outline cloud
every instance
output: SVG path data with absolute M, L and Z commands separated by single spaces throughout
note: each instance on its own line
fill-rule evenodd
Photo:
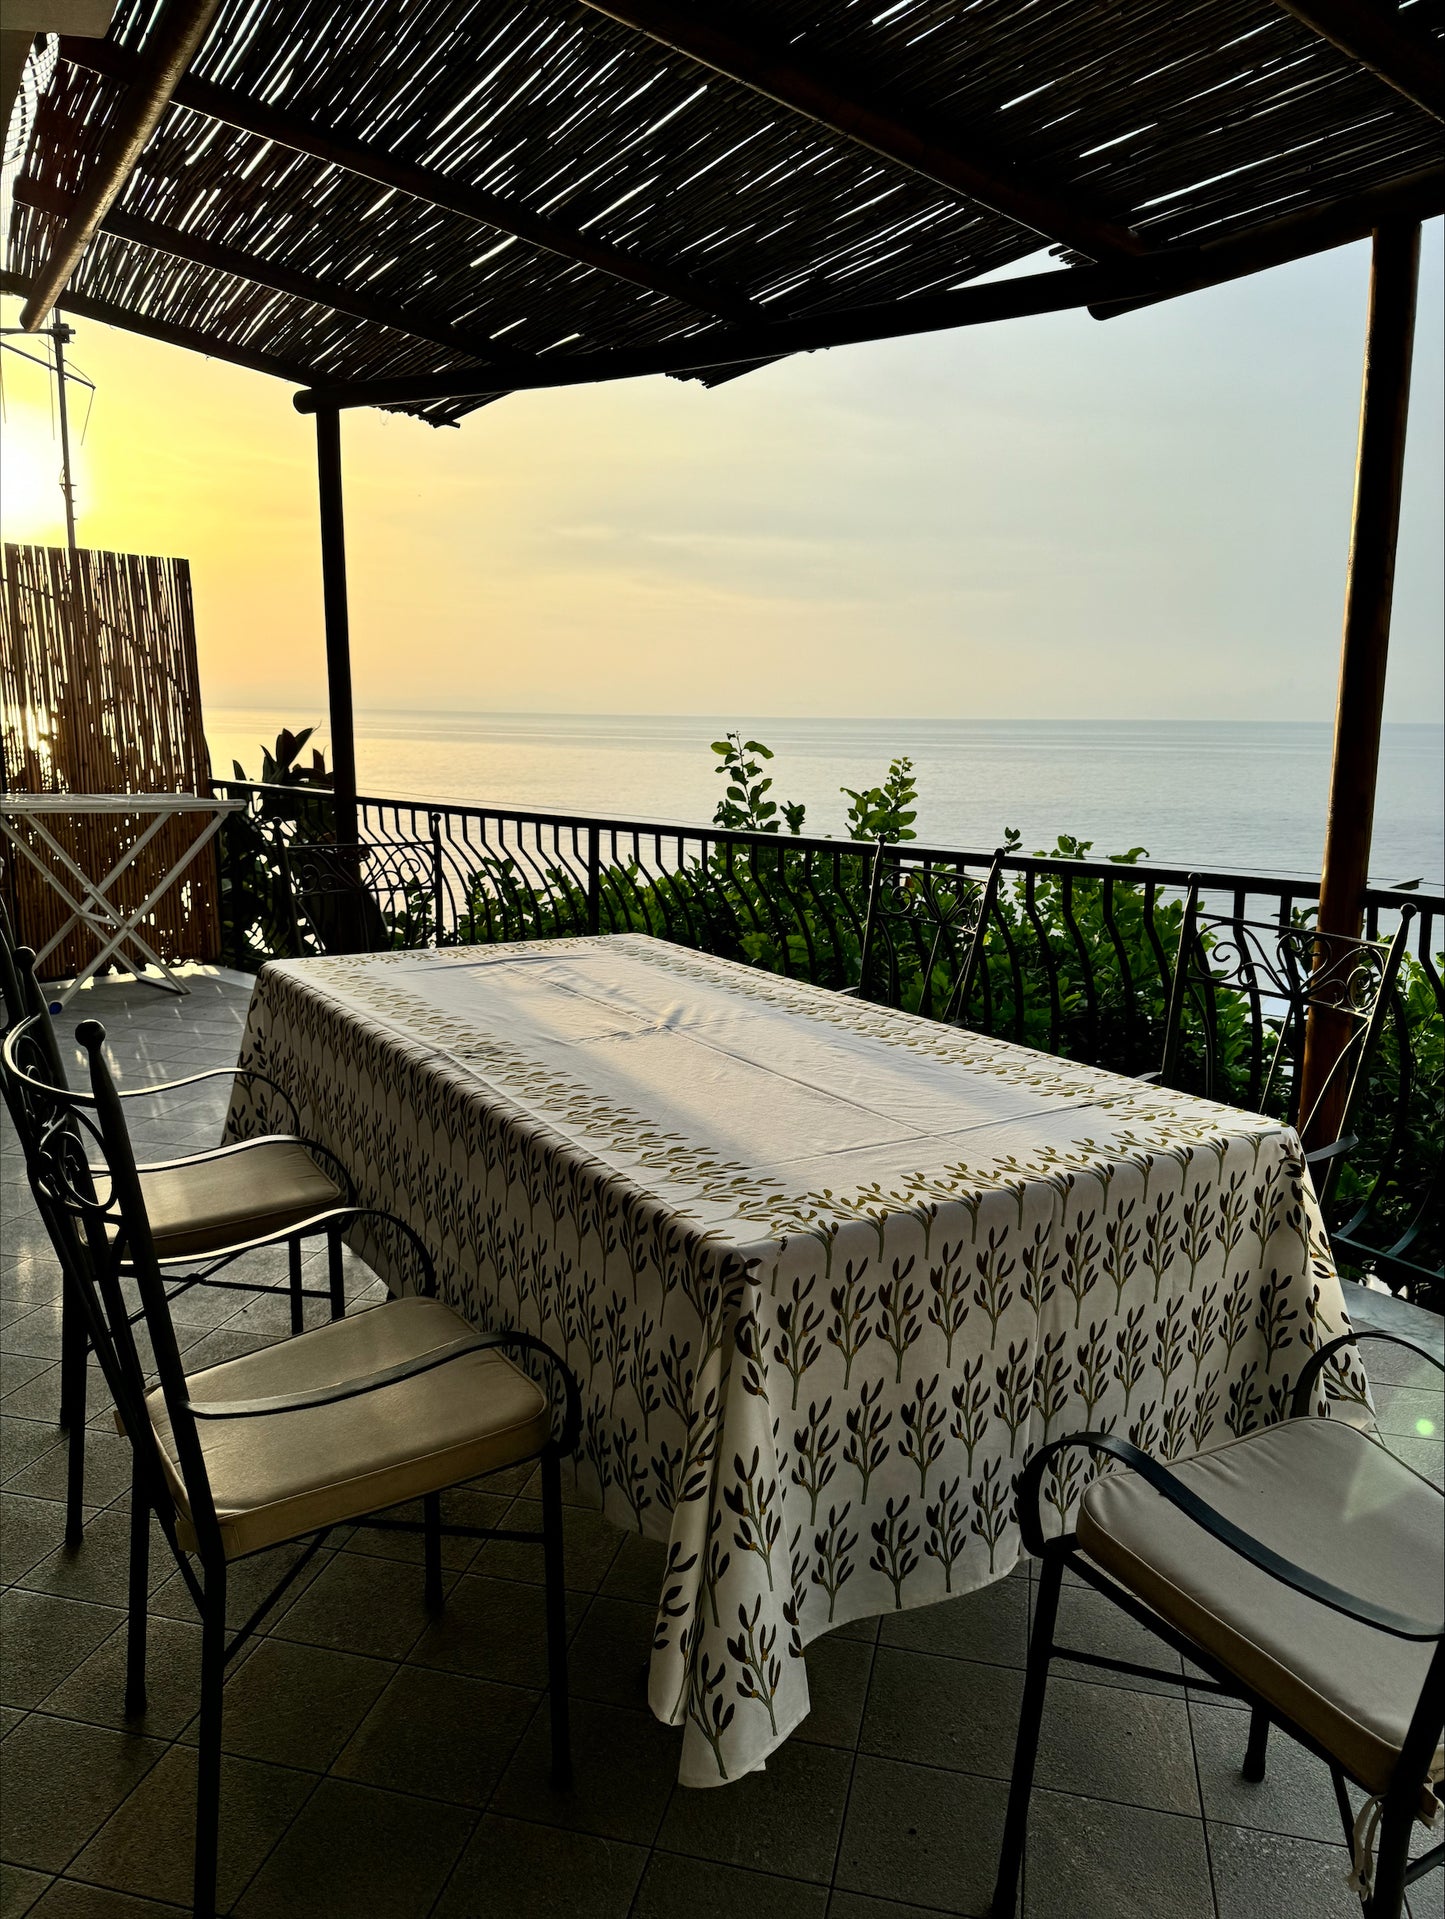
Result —
M 1359 246 L 1101 325 L 1079 313 L 802 357 L 717 389 L 661 380 L 511 397 L 442 434 L 395 415 L 347 415 L 343 426 L 356 695 L 363 704 L 535 710 L 865 712 L 1326 718 L 1332 712 L 1355 448 L 1368 250 Z M 312 431 L 280 384 L 83 322 L 73 351 L 100 386 L 86 452 L 91 472 L 80 533 L 91 543 L 188 554 L 193 561 L 207 698 L 232 703 L 317 703 L 325 692 Z M 1427 718 L 1441 712 L 1441 222 L 1428 228 L 1388 695 L 1392 717 Z

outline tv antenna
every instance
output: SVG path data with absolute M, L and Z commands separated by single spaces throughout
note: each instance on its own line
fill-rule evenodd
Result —
M 58 417 L 62 459 L 61 488 L 64 500 L 68 547 L 73 556 L 77 550 L 75 499 L 70 440 L 67 394 L 67 381 L 74 380 L 94 393 L 94 383 L 78 372 L 66 370 L 64 348 L 74 337 L 74 330 L 57 318 L 53 324 L 27 336 L 49 339 L 52 343 L 53 363 L 26 352 L 8 336 L 27 335 L 28 330 L 20 327 L 0 327 L 0 346 L 41 367 L 56 377 Z

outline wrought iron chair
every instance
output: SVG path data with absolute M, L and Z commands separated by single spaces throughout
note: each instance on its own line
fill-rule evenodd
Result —
M 7 1069 L 28 1084 L 38 1124 L 36 1175 L 65 1247 L 65 1257 L 132 1454 L 126 1714 L 145 1711 L 148 1566 L 151 1513 L 155 1514 L 197 1608 L 202 1630 L 194 1912 L 203 1919 L 215 1913 L 224 1668 L 340 1523 L 422 1534 L 426 1604 L 437 1611 L 443 1603 L 442 1535 L 530 1541 L 543 1547 L 554 1784 L 571 1783 L 560 1461 L 576 1448 L 581 1398 L 572 1374 L 550 1347 L 522 1332 L 479 1333 L 435 1295 L 434 1269 L 424 1248 L 405 1223 L 376 1209 L 355 1209 L 371 1230 L 397 1233 L 414 1255 L 419 1290 L 189 1376 L 179 1354 L 140 1173 L 133 1157 L 122 1104 L 105 1060 L 103 1027 L 87 1019 L 76 1034 L 89 1057 L 92 1092 L 88 1099 L 33 1079 L 34 1022 L 23 1022 L 4 1043 Z M 542 1531 L 513 1531 L 443 1523 L 440 1496 L 445 1489 L 535 1458 L 541 1464 Z M 237 1633 L 226 1634 L 228 1569 L 254 1553 L 305 1540 L 305 1549 Z M 129 1274 L 137 1282 L 158 1380 L 149 1383 L 139 1356 L 121 1281 Z M 547 1370 L 551 1397 L 504 1350 L 532 1356 Z M 420 1499 L 422 1520 L 403 1519 L 388 1509 Z
M 872 864 L 856 985 L 842 990 L 848 995 L 897 1008 L 902 1007 L 906 989 L 918 982 L 918 1013 L 963 1025 L 982 961 L 988 921 L 1000 884 L 1003 849 L 997 851 L 986 875 L 981 879 L 962 868 L 923 864 L 905 867 L 901 848 L 880 840 Z
M 1339 1111 L 1329 1139 L 1306 1154 L 1322 1204 L 1327 1202 L 1344 1160 L 1360 1143 L 1350 1130 L 1386 1020 L 1414 909 L 1407 907 L 1389 944 L 1326 934 L 1312 928 L 1200 911 L 1198 880 L 1190 880 L 1167 1009 L 1161 1068 L 1145 1079 L 1258 1111 L 1276 1112 L 1309 1139 L 1318 1119 Z M 1306 1112 L 1301 1111 L 1306 1040 L 1311 1012 L 1324 1011 L 1342 1030 L 1343 1044 Z M 1396 1094 L 1394 1128 L 1403 1124 L 1410 1088 L 1402 1075 Z
M 264 1086 L 291 1119 L 293 1135 L 271 1134 L 139 1168 L 158 1259 L 173 1279 L 169 1296 L 174 1299 L 198 1284 L 241 1292 L 287 1292 L 292 1331 L 302 1330 L 305 1298 L 327 1298 L 334 1319 L 345 1313 L 342 1233 L 354 1207 L 355 1194 L 345 1170 L 321 1143 L 302 1137 L 295 1103 L 269 1077 L 237 1065 L 125 1091 L 123 1100 L 146 1099 L 226 1077 Z M 29 949 L 12 947 L 0 926 L 0 990 L 5 1016 L 0 1032 L 7 1033 L 26 1022 L 32 1075 L 17 1077 L 0 1064 L 0 1087 L 21 1140 L 31 1191 L 62 1265 L 60 1424 L 69 1434 L 66 1542 L 75 1547 L 82 1539 L 88 1343 L 84 1321 L 65 1273 L 62 1235 L 38 1180 L 39 1108 L 33 1086 L 42 1081 L 60 1092 L 69 1090 L 62 1054 Z M 282 1283 L 219 1276 L 243 1254 L 274 1243 L 288 1248 L 288 1279 Z M 327 1287 L 306 1286 L 303 1277 L 303 1240 L 324 1235 L 328 1250 Z
M 439 882 L 434 847 L 419 841 L 395 840 L 348 843 L 279 841 L 291 898 L 311 928 L 323 952 L 422 947 L 432 937 L 438 914 L 436 895 Z
M 1399 1919 L 1406 1886 L 1443 1863 L 1445 1845 L 1409 1860 L 1413 1821 L 1439 1822 L 1445 1727 L 1445 1496 L 1353 1424 L 1309 1416 L 1321 1370 L 1359 1336 L 1406 1346 L 1442 1371 L 1441 1362 L 1406 1339 L 1362 1329 L 1326 1344 L 1304 1367 L 1286 1420 L 1167 1469 L 1114 1434 L 1083 1432 L 1062 1437 L 1036 1452 L 1019 1481 L 1018 1519 L 1026 1548 L 1041 1564 L 1019 1730 L 992 1916 L 1013 1919 L 1049 1665 L 1060 1659 L 1244 1699 L 1252 1710 L 1242 1775 L 1256 1784 L 1264 1778 L 1269 1730 L 1274 1725 L 1327 1763 L 1366 1919 Z M 1057 1645 L 1053 1634 L 1065 1567 L 1209 1676 L 1213 1683 Z M 1045 1477 L 1065 1478 L 1064 1456 L 1078 1447 L 1126 1468 L 1096 1476 L 1082 1495 L 1075 1533 L 1044 1537 Z M 1370 1796 L 1358 1818 L 1350 1805 L 1347 1781 Z

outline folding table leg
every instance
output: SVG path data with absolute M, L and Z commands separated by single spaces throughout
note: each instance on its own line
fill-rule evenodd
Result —
M 1260 1708 L 1256 1707 L 1251 1710 L 1250 1726 L 1246 1753 L 1241 1774 L 1247 1782 L 1256 1783 L 1263 1781 L 1266 1773 L 1266 1756 L 1270 1725 L 1267 1714 Z

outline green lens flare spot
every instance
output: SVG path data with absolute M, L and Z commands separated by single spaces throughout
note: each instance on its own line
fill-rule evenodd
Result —
M 1430 1438 L 1434 1436 L 1436 1431 L 1435 1423 L 1427 1417 L 1421 1417 L 1415 1421 L 1415 1430 L 1417 1435 L 1424 1438 Z

